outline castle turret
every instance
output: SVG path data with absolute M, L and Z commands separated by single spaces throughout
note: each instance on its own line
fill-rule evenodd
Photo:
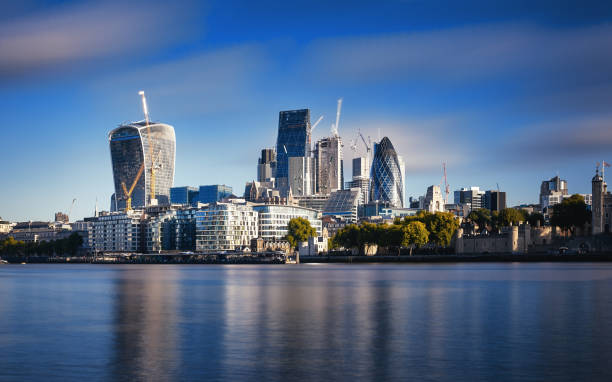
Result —
M 592 234 L 598 234 L 604 232 L 604 196 L 606 191 L 606 187 L 602 175 L 601 177 L 597 168 L 596 174 L 592 179 Z

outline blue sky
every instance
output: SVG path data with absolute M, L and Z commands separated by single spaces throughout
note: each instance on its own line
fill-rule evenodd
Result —
M 508 192 L 509 204 L 537 203 L 540 182 L 557 174 L 568 180 L 570 193 L 588 193 L 596 161 L 612 160 L 612 4 L 602 1 L 334 1 L 301 1 L 117 2 L 23 1 L 0 5 L 0 161 L 4 174 L 0 195 L 0 217 L 11 220 L 51 220 L 54 212 L 67 210 L 73 198 L 77 198 L 72 218 L 92 215 L 96 199 L 102 209 L 108 209 L 113 187 L 107 133 L 122 122 L 143 119 L 137 91 L 145 89 L 152 118 L 175 126 L 177 140 L 175 185 L 228 184 L 238 193 L 256 176 L 256 161 L 261 148 L 275 145 L 278 111 L 309 107 L 313 117 L 326 116 L 314 133 L 314 139 L 327 135 L 335 116 L 336 98 L 344 97 L 340 133 L 347 144 L 359 130 L 377 140 L 378 132 L 389 137 L 407 163 L 407 195 L 419 196 L 432 184 L 441 184 L 442 162 L 446 162 L 451 189 L 476 185 L 486 189 L 499 187 Z M 355 155 L 345 144 L 345 162 Z

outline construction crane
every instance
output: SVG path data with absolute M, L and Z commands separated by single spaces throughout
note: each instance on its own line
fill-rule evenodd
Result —
M 450 187 L 447 181 L 446 163 L 444 161 L 443 163 L 443 167 L 444 187 L 444 193 L 445 197 L 444 198 L 445 204 L 448 204 L 448 197 L 450 193 Z
M 157 202 L 155 188 L 156 181 L 155 180 L 155 171 L 156 169 L 153 157 L 154 145 L 154 141 L 151 134 L 149 116 L 147 104 L 145 94 L 142 90 L 138 92 L 142 99 L 142 105 L 145 118 L 145 122 L 147 130 L 147 135 L 149 150 L 149 157 L 151 161 L 151 165 L 150 194 L 150 205 L 157 205 Z
M 336 120 L 335 124 L 332 124 L 332 128 L 331 129 L 332 135 L 337 137 L 339 135 L 338 132 L 339 121 L 341 112 L 341 108 L 343 100 L 342 98 L 339 98 L 337 102 L 337 107 Z
M 121 183 L 124 193 L 126 200 L 126 206 L 125 210 L 126 212 L 132 210 L 131 203 L 132 197 L 132 193 L 142 174 L 144 169 L 144 162 L 140 167 L 138 172 L 129 190 L 127 188 L 124 181 Z
M 371 145 L 366 142 L 365 138 L 361 132 L 359 130 L 358 134 L 361 138 L 366 148 L 367 156 L 369 159 L 371 152 Z M 370 141 L 370 138 L 367 140 Z
M 321 121 L 321 119 L 322 121 L 324 117 L 322 114 L 317 120 L 311 127 L 311 133 Z
M 69 208 L 67 216 L 68 216 L 68 222 L 70 221 L 70 217 L 75 203 L 77 199 L 75 198 L 73 198 L 70 208 Z

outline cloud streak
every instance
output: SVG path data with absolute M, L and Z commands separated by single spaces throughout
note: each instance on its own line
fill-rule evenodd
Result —
M 132 59 L 145 56 L 189 33 L 189 16 L 180 7 L 151 2 L 143 3 L 135 3 L 111 2 L 99 3 L 95 2 L 63 7 L 2 23 L 0 30 L 0 78 L 7 78 L 37 74 L 85 63 L 94 63 L 99 60 L 132 56 Z

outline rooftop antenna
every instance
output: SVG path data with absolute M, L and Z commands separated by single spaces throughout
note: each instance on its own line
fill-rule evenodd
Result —
M 343 100 L 343 98 L 339 98 L 337 102 L 337 107 L 336 120 L 335 124 L 332 124 L 332 130 L 331 128 L 332 135 L 336 137 L 338 136 L 338 132 L 339 122 L 341 112 L 341 108 Z

